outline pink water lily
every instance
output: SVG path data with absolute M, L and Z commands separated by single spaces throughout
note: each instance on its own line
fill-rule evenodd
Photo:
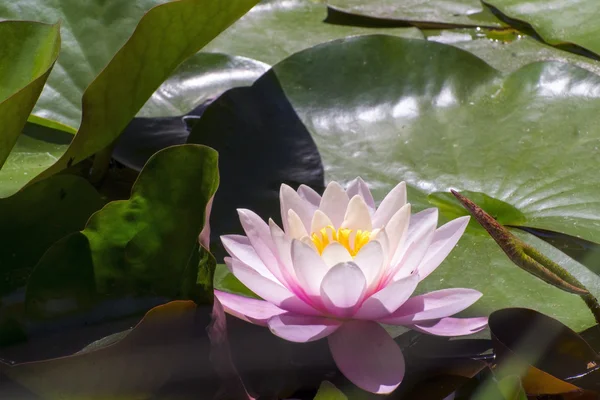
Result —
M 440 290 L 411 297 L 419 282 L 435 270 L 454 247 L 466 228 L 469 217 L 458 218 L 437 229 L 438 209 L 428 209 L 411 216 L 411 206 L 407 203 L 405 182 L 398 184 L 377 207 L 366 184 L 358 177 L 345 190 L 336 182 L 330 183 L 322 195 L 303 185 L 296 191 L 282 184 L 280 195 L 283 230 L 270 219 L 268 224 L 253 212 L 245 209 L 237 210 L 246 235 L 224 235 L 221 240 L 231 257 L 225 259 L 228 269 L 263 301 L 220 291 L 214 291 L 227 312 L 252 323 L 267 326 L 275 335 L 293 342 L 308 342 L 327 337 L 332 356 L 341 372 L 361 389 L 376 393 L 390 393 L 401 383 L 406 368 L 401 350 L 380 324 L 402 325 L 428 334 L 444 336 L 466 335 L 482 330 L 487 323 L 487 318 L 455 318 L 449 317 L 471 306 L 482 294 L 476 290 L 457 288 Z

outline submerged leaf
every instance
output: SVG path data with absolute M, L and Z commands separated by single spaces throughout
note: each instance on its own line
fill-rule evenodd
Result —
M 511 366 L 506 368 L 508 373 L 520 373 L 525 391 L 530 395 L 557 394 L 576 391 L 580 388 L 596 391 L 600 389 L 600 358 L 587 342 L 576 333 L 558 321 L 533 310 L 520 308 L 511 308 L 496 311 L 490 315 L 489 325 L 497 359 L 501 366 L 505 363 Z

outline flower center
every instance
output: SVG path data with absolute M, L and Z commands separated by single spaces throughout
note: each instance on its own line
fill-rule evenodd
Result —
M 310 235 L 311 240 L 320 254 L 322 254 L 325 248 L 328 245 L 333 242 L 338 242 L 346 248 L 352 257 L 355 257 L 356 255 L 363 246 L 370 241 L 371 233 L 370 231 L 355 230 L 343 228 L 336 230 L 331 224 Z

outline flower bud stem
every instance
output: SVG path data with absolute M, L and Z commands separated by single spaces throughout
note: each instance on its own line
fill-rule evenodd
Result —
M 452 193 L 492 237 L 513 263 L 529 273 L 550 284 L 567 292 L 579 295 L 586 304 L 596 319 L 596 322 L 600 324 L 600 305 L 595 297 L 591 295 L 585 286 L 565 269 L 541 253 L 536 249 L 519 239 L 473 202 L 456 191 L 451 190 Z

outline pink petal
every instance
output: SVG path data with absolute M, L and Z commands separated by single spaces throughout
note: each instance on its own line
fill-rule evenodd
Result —
M 308 316 L 288 313 L 275 316 L 268 321 L 268 326 L 272 333 L 288 341 L 304 343 L 318 340 L 327 336 L 333 333 L 343 324 L 339 321 L 323 317 Z
M 221 236 L 221 240 L 227 252 L 233 257 L 243 262 L 251 268 L 266 278 L 276 282 L 280 282 L 264 264 L 252 246 L 249 239 L 247 237 L 240 235 L 225 235 Z
M 394 255 L 398 249 L 403 247 L 406 238 L 411 215 L 411 204 L 406 204 L 393 215 L 384 228 L 388 236 L 390 257 Z
M 395 281 L 365 300 L 353 318 L 371 320 L 377 320 L 388 317 L 391 315 L 408 300 L 418 285 L 419 279 L 418 275 L 412 275 L 405 278 Z
M 373 393 L 384 394 L 390 393 L 396 389 L 402 381 L 405 371 L 405 365 L 404 358 L 400 349 L 383 327 L 373 321 L 348 321 L 334 333 L 328 337 L 329 346 L 335 362 L 339 369 L 349 380 L 362 389 Z
M 204 226 L 199 235 L 199 241 L 200 245 L 207 249 L 211 248 L 210 247 L 210 236 L 211 232 L 210 223 L 210 217 L 214 198 L 214 194 L 208 201 L 205 209 L 204 222 Z
M 381 319 L 380 322 L 395 325 L 413 325 L 425 321 L 447 317 L 455 314 L 467 308 L 476 302 L 483 295 L 479 292 L 472 289 L 455 288 L 453 289 L 445 289 L 436 291 L 413 297 L 408 300 L 389 317 Z
M 354 196 L 349 203 L 341 227 L 354 230 L 373 231 L 370 213 L 362 197 L 358 196 Z
M 411 224 L 406 235 L 406 243 L 402 248 L 398 249 L 391 262 L 394 267 L 392 271 L 396 271 L 392 275 L 392 279 L 395 280 L 401 277 L 410 275 L 415 271 L 420 263 L 423 259 L 429 246 L 432 242 L 435 231 L 437 225 L 438 213 L 437 209 L 433 208 L 424 211 L 423 217 L 418 224 L 413 226 L 411 217 Z M 397 272 L 401 272 L 399 276 L 395 276 Z
M 319 208 L 322 212 L 330 218 L 335 228 L 338 229 L 344 220 L 344 216 L 349 203 L 349 198 L 344 189 L 336 182 L 330 182 L 328 185 L 323 194 Z
M 237 278 L 253 292 L 266 301 L 275 305 L 280 308 L 300 314 L 313 315 L 320 315 L 320 313 L 295 295 L 286 288 L 280 284 L 272 281 L 264 277 L 240 261 L 235 259 L 225 258 L 225 261 L 236 278 Z
M 469 222 L 470 217 L 466 216 L 455 219 L 444 225 L 435 231 L 433 237 L 432 242 L 417 269 L 421 280 L 422 280 L 435 270 L 448 255 L 454 247 L 464 232 Z
M 375 213 L 373 219 L 373 224 L 374 228 L 381 228 L 385 226 L 391 218 L 398 210 L 405 205 L 407 201 L 406 186 L 405 182 L 400 182 L 395 188 L 390 191 L 380 204 Z
M 372 195 L 366 183 L 359 176 L 348 184 L 346 191 L 348 197 L 351 198 L 357 195 L 361 196 L 365 202 L 371 214 L 374 214 L 375 210 L 375 203 Z
M 333 225 L 333 223 L 325 213 L 320 210 L 316 210 L 313 216 L 311 224 L 311 233 L 316 233 L 318 232 L 325 227 Z
M 310 229 L 310 224 L 312 216 L 312 210 L 309 202 L 301 198 L 296 191 L 287 185 L 283 184 L 282 183 L 280 191 L 280 200 L 281 216 L 283 223 L 285 232 L 288 232 L 287 220 L 288 218 L 288 211 L 291 209 L 299 216 L 306 230 Z
M 321 283 L 328 270 L 328 269 L 321 257 L 315 250 L 306 244 L 293 239 L 291 252 L 293 265 L 298 283 L 309 297 L 317 299 L 320 295 L 320 291 Z
M 219 300 L 223 306 L 226 312 L 239 318 L 258 325 L 267 326 L 267 321 L 274 316 L 285 313 L 286 311 L 277 307 L 269 302 L 246 297 L 217 290 L 214 290 L 214 294 Z
M 321 200 L 321 196 L 313 189 L 307 185 L 301 184 L 298 189 L 297 192 L 300 197 L 301 198 L 307 201 L 314 207 L 313 211 L 319 207 Z
M 283 278 L 285 280 L 284 284 L 293 291 L 293 288 L 296 284 L 295 274 L 291 257 L 291 241 L 274 221 L 270 218 L 269 225 L 271 235 L 276 251 L 277 258 L 281 262 L 280 267 Z
M 331 242 L 323 251 L 321 257 L 325 264 L 330 268 L 337 264 L 344 262 L 349 262 L 353 260 L 353 258 L 348 251 L 344 246 L 337 242 Z
M 275 247 L 270 234 L 270 230 L 266 223 L 256 214 L 250 210 L 242 209 L 238 209 L 241 224 L 250 242 L 256 253 L 263 263 L 280 282 L 283 282 L 283 278 L 279 268 L 279 263 L 277 258 L 274 253 Z
M 362 247 L 354 258 L 354 263 L 359 266 L 365 277 L 367 286 L 369 286 L 377 279 L 381 276 L 385 257 L 384 251 L 382 246 L 377 240 L 372 240 Z
M 364 275 L 358 266 L 353 263 L 340 263 L 331 268 L 323 278 L 320 292 L 323 303 L 329 312 L 336 317 L 346 317 L 350 316 L 356 311 L 356 307 L 363 298 L 366 290 L 366 281 Z
M 410 328 L 428 334 L 440 336 L 457 336 L 473 334 L 482 330 L 487 326 L 488 321 L 488 317 L 464 318 L 457 318 L 447 317 L 445 318 L 424 322 L 414 325 L 409 325 Z

